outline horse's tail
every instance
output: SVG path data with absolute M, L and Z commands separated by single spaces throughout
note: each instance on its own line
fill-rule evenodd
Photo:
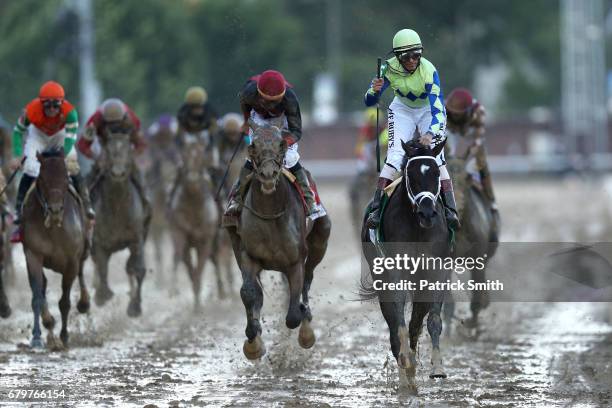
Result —
M 357 292 L 358 297 L 357 301 L 368 301 L 378 298 L 378 293 L 374 288 L 372 279 L 370 275 L 363 272 L 359 283 L 358 294 Z

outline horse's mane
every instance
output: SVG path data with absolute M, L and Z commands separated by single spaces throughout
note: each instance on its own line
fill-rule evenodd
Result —
M 44 158 L 59 157 L 64 157 L 64 151 L 63 147 L 59 146 L 51 146 L 41 152 L 41 156 Z

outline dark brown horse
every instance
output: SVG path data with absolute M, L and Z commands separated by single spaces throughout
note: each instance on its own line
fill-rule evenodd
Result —
M 132 177 L 139 177 L 137 168 L 134 163 L 133 155 L 128 134 L 115 133 L 108 135 L 103 146 L 103 156 L 97 165 L 99 169 L 92 181 L 92 203 L 97 214 L 92 244 L 92 256 L 98 278 L 95 299 L 97 305 L 102 305 L 112 297 L 113 293 L 108 284 L 108 262 L 113 253 L 128 248 L 130 253 L 126 266 L 130 287 L 130 300 L 127 310 L 128 317 L 136 317 L 141 315 L 141 287 L 146 271 L 144 256 L 144 246 L 150 221 L 150 212 L 133 181 Z
M 48 331 L 47 344 L 51 347 L 60 346 L 56 341 L 53 332 L 55 321 L 48 309 L 46 298 L 47 280 L 44 274 L 43 267 L 62 274 L 62 296 L 59 302 L 62 320 L 60 336 L 63 346 L 67 346 L 68 338 L 67 324 L 70 307 L 70 292 L 74 279 L 78 276 L 81 291 L 77 309 L 81 314 L 89 310 L 89 296 L 83 277 L 83 265 L 88 253 L 88 243 L 84 211 L 76 193 L 70 192 L 68 177 L 62 148 L 47 151 L 37 155 L 41 165 L 40 174 L 35 184 L 26 197 L 23 206 L 23 228 L 24 232 L 23 247 L 27 265 L 29 282 L 32 292 L 32 306 L 34 317 L 33 337 L 31 341 L 31 347 L 43 347 L 39 319 L 42 313 L 43 324 Z
M 5 270 L 4 265 L 5 255 L 4 248 L 7 242 L 5 235 L 2 230 L 0 234 L 0 317 L 5 318 L 9 317 L 11 313 L 11 309 L 5 292 L 4 285 L 4 277 L 3 277 Z M 4 220 L 2 220 L 2 224 L 4 224 Z
M 362 231 L 362 240 L 365 258 L 370 266 L 371 278 L 387 284 L 398 284 L 405 280 L 415 282 L 417 290 L 398 290 L 391 287 L 375 286 L 364 277 L 362 284 L 362 298 L 367 299 L 378 298 L 381 310 L 389 328 L 391 349 L 397 361 L 401 385 L 412 390 L 416 387 L 414 381 L 416 373 L 416 349 L 424 318 L 428 315 L 427 328 L 431 338 L 433 348 L 431 357 L 432 369 L 430 377 L 447 377 L 443 369 L 439 342 L 442 329 L 441 311 L 445 295 L 444 291 L 430 292 L 420 289 L 419 283 L 423 279 L 433 282 L 446 282 L 449 272 L 435 268 L 426 270 L 422 268 L 409 272 L 399 269 L 387 269 L 379 276 L 373 271 L 374 259 L 383 256 L 390 258 L 407 255 L 415 259 L 423 256 L 444 258 L 450 255 L 451 247 L 443 207 L 439 199 L 440 185 L 440 173 L 434 157 L 443 149 L 443 144 L 432 150 L 413 142 L 406 144 L 402 143 L 407 159 L 403 167 L 403 179 L 389 199 L 380 228 L 384 239 L 384 255 L 372 244 L 371 233 L 364 220 Z M 407 328 L 404 313 L 406 303 L 412 303 L 411 319 Z
M 310 324 L 312 316 L 309 304 L 309 292 L 313 277 L 314 268 L 319 264 L 325 254 L 332 223 L 327 215 L 318 219 L 313 223 L 311 231 L 307 231 L 305 212 L 299 193 L 282 173 L 282 167 L 287 145 L 278 128 L 273 126 L 255 127 L 252 144 L 248 148 L 248 155 L 254 167 L 254 175 L 244 200 L 242 213 L 237 226 L 228 228 L 232 242 L 234 253 L 242 274 L 243 282 L 240 293 L 246 312 L 247 322 L 246 333 L 247 339 L 242 350 L 248 359 L 257 359 L 265 355 L 265 347 L 261 338 L 260 312 L 263 304 L 263 293 L 259 278 L 262 269 L 281 271 L 288 279 L 290 295 L 288 311 L 286 317 L 286 327 L 293 329 L 301 325 L 298 340 L 301 347 L 310 348 L 315 344 L 315 336 Z
M 209 165 L 206 161 L 206 147 L 203 140 L 194 140 L 184 146 L 181 153 L 183 165 L 179 172 L 176 190 L 167 210 L 174 246 L 174 266 L 175 274 L 180 262 L 186 266 L 192 285 L 196 310 L 200 305 L 200 294 L 202 274 L 205 264 L 211 253 L 213 242 L 218 230 L 219 218 L 219 211 L 214 199 L 214 190 L 212 181 L 207 169 Z M 192 255 L 193 250 L 196 256 L 195 265 Z

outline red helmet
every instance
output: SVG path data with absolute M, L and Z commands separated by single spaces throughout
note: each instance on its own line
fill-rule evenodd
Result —
M 63 100 L 65 96 L 64 88 L 58 83 L 54 81 L 48 81 L 41 86 L 39 93 L 39 98 L 44 100 L 47 99 L 56 99 Z
M 455 88 L 449 95 L 446 101 L 446 110 L 453 114 L 460 115 L 464 114 L 472 110 L 474 105 L 475 101 L 468 89 L 462 88 Z
M 274 70 L 267 70 L 257 77 L 257 88 L 260 95 L 265 99 L 274 101 L 282 99 L 285 93 L 287 85 L 289 85 L 286 81 L 282 73 Z

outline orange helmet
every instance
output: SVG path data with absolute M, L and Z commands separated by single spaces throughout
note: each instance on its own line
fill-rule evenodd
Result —
M 44 100 L 47 99 L 56 99 L 63 100 L 65 96 L 64 88 L 58 83 L 54 81 L 48 81 L 41 86 L 39 93 L 39 98 Z

